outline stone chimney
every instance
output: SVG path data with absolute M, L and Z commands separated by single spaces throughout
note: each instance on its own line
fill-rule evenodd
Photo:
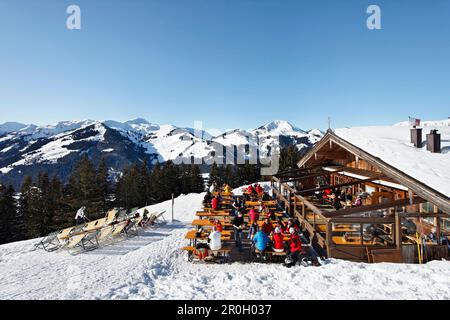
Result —
M 426 135 L 427 139 L 427 150 L 433 153 L 440 153 L 441 151 L 441 135 L 438 133 L 436 132 L 439 130 L 432 129 L 429 134 Z
M 414 126 L 411 130 L 410 128 L 411 143 L 417 148 L 422 148 L 422 128 L 416 128 L 416 126 Z

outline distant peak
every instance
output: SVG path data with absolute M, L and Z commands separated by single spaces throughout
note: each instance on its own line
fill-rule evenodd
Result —
M 125 122 L 125 124 L 145 124 L 150 125 L 151 123 L 145 119 L 143 118 L 138 118 L 140 117 L 133 119 L 132 119 Z

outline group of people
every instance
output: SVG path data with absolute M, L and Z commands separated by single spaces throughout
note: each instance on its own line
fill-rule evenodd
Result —
M 324 202 L 332 198 L 332 204 L 335 210 L 339 210 L 344 207 L 357 207 L 363 205 L 363 199 L 361 195 L 357 196 L 353 203 L 353 197 L 350 188 L 342 190 L 339 188 L 332 189 L 328 188 L 322 191 L 316 191 L 316 197 L 319 199 L 323 199 Z M 320 184 L 316 187 L 320 188 Z
M 263 201 L 270 201 L 271 197 L 258 182 L 247 187 L 244 191 L 243 196 L 232 197 L 230 206 L 231 210 L 230 214 L 233 216 L 232 223 L 235 247 L 241 252 L 243 251 L 243 238 L 245 234 L 252 244 L 251 249 L 254 253 L 265 257 L 265 252 L 271 250 L 280 253 L 286 253 L 285 265 L 289 267 L 293 265 L 300 259 L 302 250 L 302 241 L 300 237 L 302 235 L 301 224 L 297 219 L 290 219 L 285 223 L 281 218 L 277 218 L 275 213 L 270 207 L 265 205 Z M 215 210 L 221 210 L 223 200 L 221 195 L 226 194 L 231 194 L 231 187 L 226 184 L 220 187 L 214 183 L 206 193 L 203 203 L 205 207 L 209 207 Z M 220 250 L 222 247 L 222 235 L 223 227 L 219 220 L 215 220 L 212 231 L 208 237 L 208 243 L 210 250 Z M 246 206 L 246 201 L 256 200 L 260 202 L 259 206 L 252 207 L 248 210 Z M 263 222 L 259 224 L 260 218 L 264 218 Z M 248 221 L 244 218 L 247 217 Z

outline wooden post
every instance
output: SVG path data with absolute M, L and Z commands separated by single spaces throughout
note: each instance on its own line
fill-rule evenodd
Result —
M 288 191 L 288 201 L 289 215 L 292 216 L 292 196 L 290 188 Z
M 171 216 L 171 218 L 173 224 L 174 218 L 174 195 L 172 192 L 172 203 L 171 201 L 172 205 Z
M 332 225 L 330 220 L 328 218 L 326 228 L 326 241 L 327 257 L 330 258 L 331 258 L 331 254 L 332 238 Z
M 396 211 L 395 214 L 395 224 L 394 233 L 395 241 L 397 248 L 401 250 L 402 248 L 402 233 L 401 220 L 402 216 L 401 213 L 400 213 Z
M 441 243 L 440 236 L 441 238 L 441 230 L 440 221 L 440 217 L 438 216 L 439 217 L 435 217 L 436 233 L 437 244 L 440 245 Z

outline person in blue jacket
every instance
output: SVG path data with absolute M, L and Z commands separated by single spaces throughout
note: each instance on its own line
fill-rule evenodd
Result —
M 254 245 L 257 250 L 261 252 L 262 252 L 266 249 L 268 244 L 270 240 L 267 234 L 260 230 L 260 231 L 257 232 L 253 238 Z

